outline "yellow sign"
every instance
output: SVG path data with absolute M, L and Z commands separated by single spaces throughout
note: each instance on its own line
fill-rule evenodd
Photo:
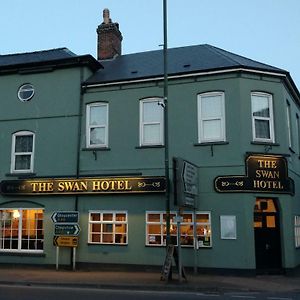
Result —
M 53 241 L 54 246 L 63 247 L 77 247 L 78 245 L 78 237 L 76 236 L 54 236 Z

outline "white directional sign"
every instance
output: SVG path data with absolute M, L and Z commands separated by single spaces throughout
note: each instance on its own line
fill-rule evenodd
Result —
M 55 224 L 55 235 L 60 236 L 78 236 L 81 229 L 80 228 L 78 224 Z
M 57 211 L 52 214 L 51 218 L 54 223 L 78 223 L 79 216 L 79 212 L 77 211 Z

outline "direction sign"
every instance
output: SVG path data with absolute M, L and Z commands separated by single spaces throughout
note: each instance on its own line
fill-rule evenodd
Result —
M 79 212 L 77 211 L 57 211 L 52 214 L 51 218 L 54 223 L 78 223 L 79 216 Z
M 54 236 L 53 241 L 54 246 L 63 247 L 77 247 L 78 245 L 78 237 L 76 236 Z
M 80 228 L 78 224 L 55 224 L 55 235 L 62 236 L 78 236 L 81 229 Z

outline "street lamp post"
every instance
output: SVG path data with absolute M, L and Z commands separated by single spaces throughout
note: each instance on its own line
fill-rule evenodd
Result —
M 165 157 L 165 165 L 166 189 L 166 244 L 167 246 L 171 243 L 170 238 L 170 185 L 169 162 L 169 147 L 168 124 L 168 68 L 167 51 L 168 47 L 167 42 L 167 0 L 163 0 L 163 35 L 164 41 L 163 45 L 164 75 L 164 135 Z

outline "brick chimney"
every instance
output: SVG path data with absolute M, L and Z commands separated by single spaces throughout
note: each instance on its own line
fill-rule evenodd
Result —
M 97 31 L 98 37 L 97 52 L 97 56 L 98 60 L 102 60 L 111 59 L 116 56 L 121 55 L 121 47 L 122 35 L 119 29 L 119 23 L 113 23 L 110 18 L 109 10 L 104 8 L 103 13 L 103 23 L 98 26 Z

